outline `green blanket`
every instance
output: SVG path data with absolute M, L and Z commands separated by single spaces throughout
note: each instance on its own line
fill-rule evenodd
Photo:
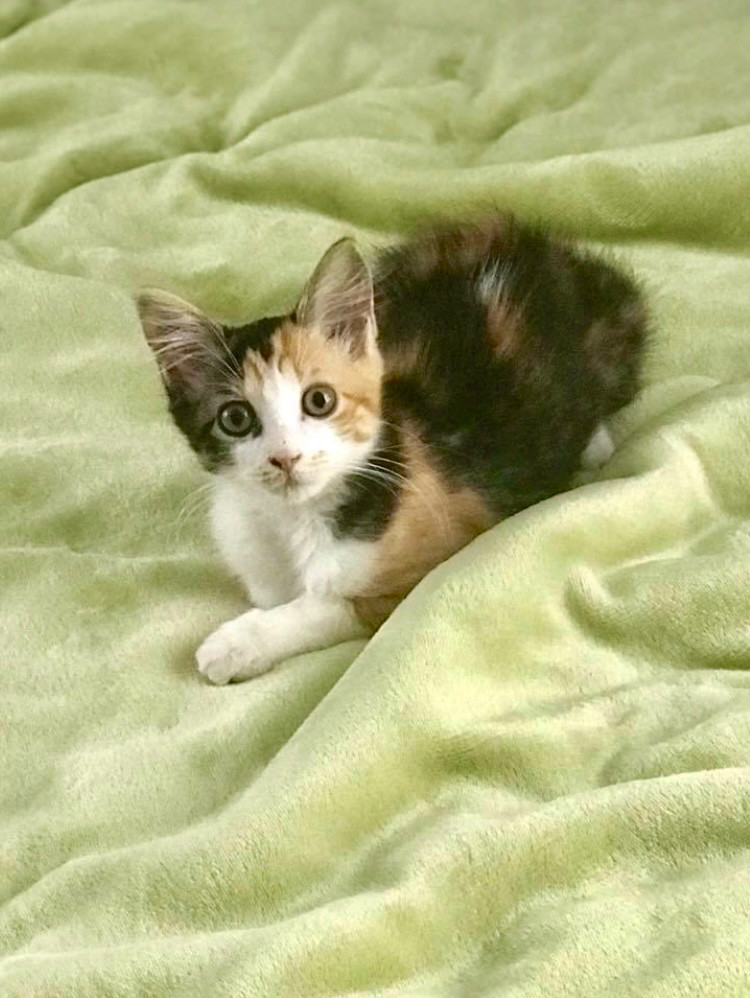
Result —
M 546 0 L 377 0 L 322 5 L 311 0 L 5 0 L 0 6 L 0 490 L 0 653 L 0 995 L 4 998 L 78 998 L 392 995 L 527 998 L 750 996 L 750 9 L 746 0 L 681 0 L 563 3 Z M 653 297 L 655 329 L 642 396 L 613 423 L 618 452 L 597 478 L 500 524 L 427 578 L 373 639 L 304 656 L 244 685 L 212 689 L 194 671 L 193 650 L 210 630 L 243 608 L 242 594 L 217 561 L 206 533 L 201 472 L 170 422 L 130 296 L 141 285 L 163 285 L 231 322 L 286 308 L 324 246 L 347 232 L 372 247 L 437 214 L 458 218 L 494 204 L 604 246 L 635 269 Z

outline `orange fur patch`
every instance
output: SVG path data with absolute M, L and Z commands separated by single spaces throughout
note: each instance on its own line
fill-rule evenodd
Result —
M 520 313 L 509 301 L 505 296 L 501 295 L 487 306 L 486 322 L 487 336 L 493 349 L 495 356 L 499 359 L 511 358 L 518 353 L 522 346 L 523 325 Z
M 402 600 L 402 596 L 376 596 L 372 597 L 353 597 L 350 601 L 358 617 L 367 628 L 374 632 L 380 627 L 391 614 Z
M 374 570 L 366 593 L 360 594 L 353 600 L 355 608 L 363 621 L 369 626 L 379 626 L 404 596 L 430 571 L 491 526 L 496 520 L 484 499 L 470 487 L 453 487 L 429 460 L 425 446 L 413 431 L 408 428 L 404 440 L 405 485 L 396 511 L 379 544 Z

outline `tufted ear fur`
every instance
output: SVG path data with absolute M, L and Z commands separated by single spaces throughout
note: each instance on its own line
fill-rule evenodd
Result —
M 159 290 L 140 293 L 136 303 L 145 337 L 155 356 L 167 392 L 172 401 L 198 399 L 211 384 L 238 378 L 240 373 L 235 359 L 227 347 L 221 326 L 206 316 L 193 306 L 178 297 Z
M 376 332 L 373 297 L 373 282 L 367 266 L 351 238 L 343 238 L 332 245 L 322 257 L 306 286 L 294 314 L 296 322 L 302 326 L 317 326 L 328 336 L 338 338 L 345 342 L 355 359 L 374 349 Z

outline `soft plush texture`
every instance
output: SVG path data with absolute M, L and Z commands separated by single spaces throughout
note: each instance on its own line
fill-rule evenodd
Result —
M 750 19 L 746 0 L 559 4 L 548 0 L 374 2 L 123 0 L 6 0 L 0 7 L 0 437 L 1 447 L 0 992 L 4 998 L 396 995 L 535 998 L 744 996 L 750 993 Z M 640 276 L 652 297 L 655 329 L 642 396 L 612 426 L 619 450 L 595 480 L 504 522 L 429 576 L 371 641 L 304 656 L 244 685 L 211 689 L 195 673 L 192 652 L 208 631 L 243 608 L 242 594 L 214 558 L 202 517 L 201 472 L 170 422 L 130 296 L 141 285 L 162 285 L 231 322 L 287 307 L 324 245 L 347 232 L 374 246 L 437 214 L 457 218 L 493 203 L 610 249 Z

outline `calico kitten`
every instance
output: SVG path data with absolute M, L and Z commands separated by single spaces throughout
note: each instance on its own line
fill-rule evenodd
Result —
M 603 420 L 635 395 L 647 322 L 644 304 L 634 283 L 611 265 L 503 215 L 477 225 L 438 227 L 378 256 L 371 272 L 349 238 L 335 243 L 321 259 L 293 312 L 234 327 L 222 326 L 183 301 L 162 293 L 142 295 L 138 304 L 145 335 L 156 356 L 174 420 L 214 480 L 212 527 L 225 560 L 245 585 L 254 608 L 220 627 L 197 651 L 198 669 L 215 684 L 256 676 L 289 656 L 371 633 L 425 574 L 496 522 L 569 486 L 582 461 L 602 463 L 612 450 Z

